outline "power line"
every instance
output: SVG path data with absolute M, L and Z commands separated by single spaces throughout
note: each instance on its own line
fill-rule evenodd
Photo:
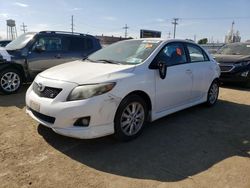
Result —
M 125 36 L 124 34 L 125 38 L 127 38 L 128 34 L 128 32 L 127 32 L 129 28 L 126 23 L 125 26 L 126 27 L 121 28 L 125 30 Z
M 23 22 L 22 25 L 20 26 L 21 28 L 21 32 L 22 30 L 25 34 L 27 30 L 27 24 L 26 26 Z
M 195 17 L 179 18 L 182 20 L 227 20 L 242 19 L 250 19 L 250 16 L 245 16 L 240 17 Z
M 179 18 L 173 18 L 172 24 L 174 25 L 174 31 L 173 38 L 175 38 L 176 32 L 176 26 L 178 25 L 177 20 L 178 22 Z

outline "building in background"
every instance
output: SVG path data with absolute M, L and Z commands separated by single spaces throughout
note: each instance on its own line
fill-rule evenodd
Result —
M 234 25 L 235 23 L 233 20 L 232 24 L 231 29 L 228 34 L 228 35 L 225 36 L 225 43 L 229 43 L 240 42 L 241 40 L 241 38 L 238 29 L 235 33 L 234 29 Z

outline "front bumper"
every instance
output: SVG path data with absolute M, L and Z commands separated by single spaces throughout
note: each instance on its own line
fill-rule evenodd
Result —
M 247 82 L 250 77 L 250 70 L 245 70 L 247 71 L 233 72 L 221 73 L 220 80 L 223 82 Z
M 220 81 L 221 80 L 223 82 L 245 82 L 249 80 L 250 76 L 250 65 L 246 66 L 236 66 L 232 64 L 232 65 L 228 67 L 232 67 L 232 69 L 228 71 L 221 71 Z M 224 66 L 223 63 L 222 66 Z
M 54 99 L 39 97 L 32 89 L 32 84 L 26 94 L 26 106 L 27 104 L 26 112 L 34 119 L 41 124 L 46 126 L 50 128 L 59 134 L 76 138 L 87 139 L 99 137 L 108 135 L 114 133 L 114 126 L 113 122 L 116 110 L 117 110 L 118 99 L 110 94 L 106 94 L 90 98 L 85 100 L 73 101 L 66 101 L 67 96 L 73 88 L 77 86 L 76 84 L 72 83 L 58 81 L 46 79 L 40 77 L 38 82 L 42 82 L 45 85 L 52 87 L 58 87 L 63 88 L 62 92 L 57 95 Z M 90 118 L 90 124 L 86 127 L 73 126 L 77 119 L 89 116 Z M 40 106 L 33 110 L 34 103 Z M 36 78 L 35 82 L 38 80 Z

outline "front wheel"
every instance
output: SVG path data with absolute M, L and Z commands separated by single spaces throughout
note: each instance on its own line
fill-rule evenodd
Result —
M 20 88 L 22 84 L 22 79 L 21 75 L 18 70 L 12 69 L 7 69 L 0 72 L 0 91 L 5 94 L 9 94 L 16 93 Z
M 145 122 L 147 118 L 148 112 L 147 106 L 144 100 L 140 97 L 136 95 L 131 95 L 122 100 L 122 101 L 117 110 L 114 122 L 115 124 L 115 137 L 120 140 L 123 141 L 127 141 L 136 138 L 142 132 Z
M 208 91 L 206 104 L 209 106 L 211 106 L 215 104 L 217 102 L 219 93 L 219 83 L 216 79 L 215 81 L 213 81 Z

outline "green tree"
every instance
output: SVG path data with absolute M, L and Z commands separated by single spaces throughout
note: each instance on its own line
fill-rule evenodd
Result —
M 200 39 L 198 42 L 198 44 L 207 44 L 208 40 L 207 38 L 202 38 L 204 39 Z

